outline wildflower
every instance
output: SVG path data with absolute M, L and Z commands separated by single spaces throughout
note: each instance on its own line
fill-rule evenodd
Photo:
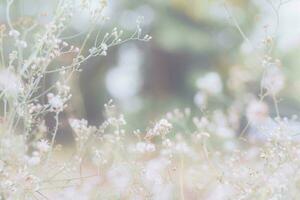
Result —
M 21 92 L 23 87 L 22 86 L 21 80 L 13 73 L 8 70 L 1 70 L 0 73 L 0 91 L 5 91 L 6 94 L 9 94 L 14 96 Z
M 246 115 L 249 121 L 254 124 L 259 124 L 265 122 L 268 117 L 268 114 L 269 110 L 267 104 L 261 101 L 254 100 L 249 103 L 249 104 L 246 111 Z
M 108 49 L 108 47 L 106 43 L 101 43 L 100 47 L 103 51 L 107 51 Z
M 150 153 L 155 151 L 156 149 L 155 145 L 151 143 L 142 142 L 138 142 L 136 145 L 136 150 L 141 153 L 146 153 L 146 152 Z
M 172 128 L 172 124 L 168 122 L 169 121 L 165 119 L 161 119 L 158 123 L 156 123 L 154 127 L 148 131 L 146 136 L 147 138 L 155 136 L 159 136 L 159 135 L 163 136 L 170 132 L 171 128 Z
M 200 109 L 204 109 L 206 107 L 207 101 L 207 95 L 204 93 L 200 91 L 194 96 L 194 101 L 195 105 L 199 107 Z
M 269 65 L 266 71 L 265 76 L 266 77 L 263 77 L 262 83 L 262 87 L 264 88 L 273 94 L 277 94 L 278 93 L 284 88 L 285 82 L 285 78 L 282 71 L 279 66 L 273 65 L 270 66 Z
M 100 55 L 103 56 L 107 56 L 107 52 L 106 51 L 102 51 Z
M 16 38 L 18 38 L 20 35 L 20 33 L 16 30 L 13 29 L 9 31 L 9 36 Z
M 166 147 L 171 147 L 173 144 L 170 139 L 166 138 L 168 139 L 164 139 L 162 142 L 162 145 Z
M 196 81 L 196 86 L 200 89 L 208 93 L 209 94 L 216 95 L 222 92 L 223 86 L 220 76 L 215 72 L 212 72 L 208 73 L 204 76 L 200 78 Z
M 156 149 L 154 144 L 150 143 L 148 145 L 147 143 L 146 150 L 148 152 L 154 152 Z
M 153 38 L 151 36 L 147 35 L 145 35 L 144 38 L 145 41 L 149 41 Z
M 53 109 L 55 111 L 62 111 L 63 109 L 64 102 L 63 101 L 60 96 L 56 95 L 52 94 L 54 93 L 50 93 L 46 96 L 48 97 L 48 102 L 52 110 Z
M 87 128 L 88 124 L 88 122 L 84 119 L 78 120 L 80 119 L 71 118 L 70 120 L 69 118 L 69 122 L 70 126 L 75 130 L 78 130 Z
M 107 161 L 104 157 L 104 153 L 101 151 L 97 149 L 93 151 L 93 155 L 92 160 L 95 165 L 98 166 L 102 164 L 106 164 L 107 162 Z
M 97 54 L 98 50 L 96 47 L 93 47 L 89 49 L 89 53 L 92 55 L 93 55 Z
M 33 152 L 33 153 L 32 157 L 27 158 L 27 161 L 28 165 L 33 166 L 39 165 L 38 164 L 42 161 L 41 160 L 40 156 L 38 152 Z
M 74 51 L 75 53 L 79 53 L 80 51 L 81 50 L 77 47 L 75 47 Z
M 40 140 L 37 144 L 37 149 L 42 152 L 48 152 L 50 148 L 49 142 L 47 140 L 44 139 Z

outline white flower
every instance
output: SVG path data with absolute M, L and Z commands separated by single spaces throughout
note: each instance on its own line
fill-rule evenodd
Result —
M 208 93 L 209 94 L 216 95 L 222 92 L 223 86 L 222 81 L 218 73 L 214 72 L 209 72 L 211 73 L 208 73 L 204 76 L 200 78 L 196 81 L 196 86 L 200 89 Z
M 37 147 L 41 152 L 45 152 L 49 151 L 50 147 L 50 146 L 47 140 L 43 139 L 41 140 L 37 143 Z
M 148 144 L 147 144 L 146 148 L 147 152 L 154 152 L 156 149 L 155 145 L 150 143 Z
M 77 130 L 87 129 L 88 128 L 88 124 L 87 120 L 83 119 L 79 119 L 71 118 L 70 120 L 69 118 L 69 123 L 73 130 L 74 128 L 75 132 Z
M 54 94 L 50 93 L 46 96 L 48 97 L 48 102 L 52 109 L 56 111 L 62 111 L 63 109 L 64 103 L 61 97 L 58 95 L 55 96 Z
M 106 43 L 102 43 L 100 46 L 103 51 L 107 51 L 108 49 L 108 47 Z
M 155 151 L 156 149 L 155 145 L 151 143 L 139 142 L 136 144 L 136 150 L 141 153 L 149 152 L 150 153 Z
M 5 91 L 7 95 L 8 94 L 13 95 L 13 96 L 19 94 L 17 93 L 21 92 L 23 87 L 22 86 L 21 80 L 13 73 L 8 70 L 1 70 L 0 73 L 0 91 Z
M 274 94 L 278 93 L 279 92 L 284 88 L 285 82 L 285 78 L 283 73 L 281 69 L 277 66 L 276 66 L 273 65 L 268 67 L 265 75 L 263 78 L 262 82 L 262 86 L 270 92 Z
M 172 128 L 172 124 L 168 122 L 169 121 L 165 119 L 161 119 L 158 123 L 155 124 L 154 128 L 150 130 L 147 132 L 147 136 L 145 137 L 150 137 L 162 135 L 167 135 L 165 134 L 169 133 Z
M 28 165 L 33 166 L 35 166 L 39 164 L 41 160 L 40 156 L 36 155 L 32 155 L 34 156 L 28 158 L 27 161 Z
M 102 164 L 106 164 L 107 162 L 107 161 L 104 157 L 103 152 L 100 152 L 102 151 L 96 149 L 95 151 L 94 149 L 92 160 L 95 165 L 98 166 Z
M 89 53 L 93 55 L 97 53 L 98 51 L 99 50 L 95 47 L 91 47 L 93 48 L 89 49 Z
M 252 101 L 251 101 L 248 106 L 246 112 L 247 117 L 250 122 L 251 123 L 255 124 L 259 124 L 265 122 L 268 117 L 268 113 L 269 111 L 268 106 L 266 103 L 256 100 Z
M 20 33 L 16 30 L 13 29 L 9 31 L 9 36 L 16 38 L 18 38 L 20 35 Z
M 204 109 L 206 106 L 207 102 L 207 98 L 206 94 L 200 91 L 194 96 L 194 101 L 195 105 L 201 109 Z

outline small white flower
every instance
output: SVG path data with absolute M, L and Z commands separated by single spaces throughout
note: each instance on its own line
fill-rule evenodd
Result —
M 252 101 L 251 101 L 248 106 L 246 112 L 247 117 L 250 122 L 254 124 L 259 124 L 265 122 L 268 117 L 268 115 L 269 111 L 268 106 L 266 103 L 256 100 Z
M 48 152 L 50 148 L 49 142 L 47 140 L 44 139 L 40 140 L 37 144 L 37 148 L 42 152 Z
M 89 53 L 93 55 L 97 53 L 98 51 L 99 50 L 95 47 L 91 47 L 93 48 L 89 49 Z
M 58 95 L 55 96 L 54 94 L 50 93 L 46 96 L 48 97 L 48 102 L 52 109 L 58 111 L 64 110 L 63 109 L 64 103 L 61 97 Z
M 146 137 L 151 137 L 155 136 L 164 135 L 168 134 L 172 128 L 172 125 L 173 124 L 169 123 L 169 121 L 165 119 L 161 119 L 158 123 L 155 124 L 154 128 L 149 130 L 147 133 Z
M 13 29 L 9 31 L 9 36 L 16 38 L 17 38 L 21 35 L 20 34 L 17 30 Z
M 197 93 L 194 97 L 194 101 L 195 105 L 199 107 L 201 109 L 205 109 L 207 102 L 207 98 L 206 94 L 200 91 L 200 92 Z
M 170 139 L 166 139 L 162 141 L 162 145 L 166 147 L 171 147 L 173 144 Z
M 78 130 L 82 129 L 87 128 L 88 124 L 87 120 L 83 119 L 79 120 L 80 119 L 71 118 L 70 120 L 69 118 L 69 123 L 70 125 L 74 130 Z
M 222 92 L 223 86 L 222 81 L 218 73 L 214 72 L 209 72 L 211 73 L 208 73 L 204 76 L 200 78 L 196 81 L 196 86 L 200 89 L 208 93 L 209 94 L 216 95 Z
M 103 56 L 107 56 L 107 52 L 106 51 L 102 51 L 100 55 Z
M 142 142 L 138 142 L 136 145 L 136 151 L 140 152 L 141 153 L 146 153 L 146 152 L 150 153 L 155 151 L 156 149 L 155 145 L 151 143 Z
M 277 66 L 272 65 L 271 67 L 270 65 L 266 71 L 265 75 L 263 78 L 262 82 L 262 86 L 270 92 L 274 94 L 276 94 L 281 91 L 284 87 L 285 83 L 285 78 L 283 73 L 281 69 Z
M 108 47 L 106 43 L 102 43 L 100 46 L 103 51 L 107 51 L 108 49 Z
M 155 145 L 151 143 L 150 143 L 146 145 L 146 151 L 149 152 L 154 152 L 156 149 Z
M 41 160 L 40 156 L 38 155 L 33 155 L 33 156 L 28 158 L 27 160 L 27 164 L 31 166 L 35 166 L 39 164 Z
M 21 92 L 23 87 L 22 86 L 21 80 L 13 73 L 8 70 L 1 70 L 0 73 L 0 91 L 4 91 L 8 94 L 12 95 L 16 95 L 20 92 Z

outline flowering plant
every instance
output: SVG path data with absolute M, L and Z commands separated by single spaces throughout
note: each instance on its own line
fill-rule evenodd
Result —
M 175 110 L 166 114 L 146 129 L 131 131 L 127 129 L 126 117 L 119 113 L 112 100 L 105 104 L 105 121 L 98 127 L 89 125 L 86 119 L 69 118 L 68 122 L 74 132 L 75 148 L 62 147 L 56 144 L 58 130 L 60 125 L 60 116 L 67 106 L 72 97 L 69 82 L 74 73 L 82 71 L 82 64 L 92 57 L 99 56 L 106 56 L 110 48 L 131 40 L 149 41 L 151 36 L 143 35 L 138 20 L 136 31 L 126 38 L 123 37 L 123 31 L 116 28 L 101 37 L 98 24 L 108 19 L 102 14 L 107 5 L 105 0 L 94 2 L 85 0 L 78 1 L 66 0 L 59 0 L 49 22 L 41 23 L 38 19 L 28 20 L 21 18 L 20 23 L 13 23 L 9 12 L 15 0 L 6 0 L 6 25 L 0 25 L 0 93 L 1 107 L 0 130 L 0 199 L 10 200 L 15 199 L 181 199 L 296 199 L 300 196 L 299 188 L 300 174 L 299 143 L 294 139 L 297 135 L 297 130 L 292 127 L 298 123 L 295 119 L 282 118 L 279 113 L 276 96 L 284 87 L 285 80 L 279 61 L 268 55 L 263 60 L 264 73 L 261 83 L 261 93 L 258 99 L 245 92 L 244 98 L 238 99 L 226 110 L 217 110 L 206 115 L 198 116 L 189 108 Z M 209 99 L 221 95 L 225 87 L 220 76 L 213 71 L 196 80 L 198 92 L 194 102 L 204 111 Z M 68 28 L 78 8 L 82 10 L 87 10 L 90 15 L 91 24 L 81 45 L 69 43 L 68 38 L 77 36 L 65 36 Z M 235 78 L 237 74 L 246 73 L 238 69 L 233 69 L 230 73 L 228 90 L 234 92 L 241 91 L 249 80 L 246 76 Z M 266 96 L 270 96 L 276 108 L 277 119 L 270 118 L 268 105 L 264 100 Z M 46 76 L 56 76 L 55 83 L 45 89 L 43 83 Z M 45 117 L 48 113 L 55 120 L 54 126 L 50 128 L 45 125 Z M 244 111 L 248 122 L 245 129 L 241 131 L 239 123 Z M 58 61 L 63 55 L 71 58 L 62 66 Z M 88 47 L 88 40 L 96 33 L 93 46 Z M 245 137 L 245 131 L 249 130 L 256 133 Z

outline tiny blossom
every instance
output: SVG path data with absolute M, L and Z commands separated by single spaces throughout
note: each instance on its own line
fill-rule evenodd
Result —
M 149 41 L 153 38 L 152 37 L 148 35 L 145 35 L 144 38 L 144 40 Z
M 62 111 L 63 109 L 64 103 L 60 96 L 56 95 L 52 94 L 54 93 L 50 93 L 46 96 L 48 97 L 48 102 L 51 108 L 55 111 Z
M 70 126 L 75 130 L 86 129 L 88 125 L 88 124 L 87 120 L 83 119 L 79 120 L 79 119 L 70 118 L 72 119 L 69 119 Z
M 210 124 L 209 120 L 205 117 L 201 117 L 201 119 L 197 118 L 199 117 L 194 117 L 193 120 L 193 122 L 195 125 L 199 130 L 206 129 L 209 125 Z
M 265 75 L 263 78 L 262 82 L 262 86 L 270 92 L 274 94 L 276 94 L 281 91 L 284 87 L 285 83 L 285 78 L 284 76 L 281 68 L 275 65 L 270 65 L 272 66 L 268 66 L 268 69 L 267 67 Z
M 47 140 L 43 139 L 41 140 L 37 143 L 37 149 L 41 151 L 42 152 L 48 152 L 50 148 L 49 142 Z
M 156 149 L 155 145 L 151 143 L 149 144 L 147 144 L 146 148 L 147 152 L 154 152 Z
M 194 96 L 194 101 L 195 105 L 202 109 L 206 108 L 207 102 L 207 95 L 204 93 L 200 91 Z
M 165 119 L 161 119 L 158 123 L 156 123 L 154 127 L 148 131 L 146 137 L 148 137 L 159 136 L 159 135 L 163 136 L 169 133 L 172 128 L 172 124 L 168 122 L 169 121 Z
M 12 29 L 14 30 L 10 30 L 9 32 L 9 36 L 11 36 L 15 38 L 17 38 L 21 35 L 20 34 L 17 30 Z
M 162 145 L 166 147 L 171 147 L 173 144 L 171 140 L 169 139 L 165 139 L 162 141 Z
M 7 70 L 1 70 L 0 73 L 0 91 L 4 91 L 9 94 L 14 95 L 15 95 L 22 91 L 22 84 L 20 79 L 13 73 Z
M 214 72 L 209 72 L 211 73 L 208 73 L 202 77 L 198 78 L 196 82 L 196 86 L 200 89 L 208 93 L 209 94 L 216 95 L 222 92 L 223 86 L 222 81 L 218 73 Z
M 101 43 L 100 47 L 103 51 L 107 51 L 108 49 L 108 47 L 106 43 Z
M 34 166 L 38 165 L 41 161 L 41 159 L 39 155 L 37 154 L 35 154 L 31 157 L 27 158 L 27 162 L 29 164 L 27 165 Z
M 98 51 L 99 50 L 95 47 L 91 47 L 93 48 L 89 49 L 89 53 L 92 54 L 92 55 L 97 53 Z
M 103 56 L 107 56 L 107 52 L 106 51 L 102 51 L 100 55 Z
M 267 104 L 261 101 L 255 100 L 254 100 L 250 102 L 247 108 L 246 113 L 248 120 L 252 123 L 256 124 L 260 124 L 264 122 L 265 122 L 269 115 L 268 114 L 269 110 Z
M 107 161 L 104 157 L 104 153 L 97 149 L 95 150 L 94 151 L 93 156 L 92 161 L 93 159 L 94 164 L 98 166 L 102 164 L 106 164 L 107 162 Z

